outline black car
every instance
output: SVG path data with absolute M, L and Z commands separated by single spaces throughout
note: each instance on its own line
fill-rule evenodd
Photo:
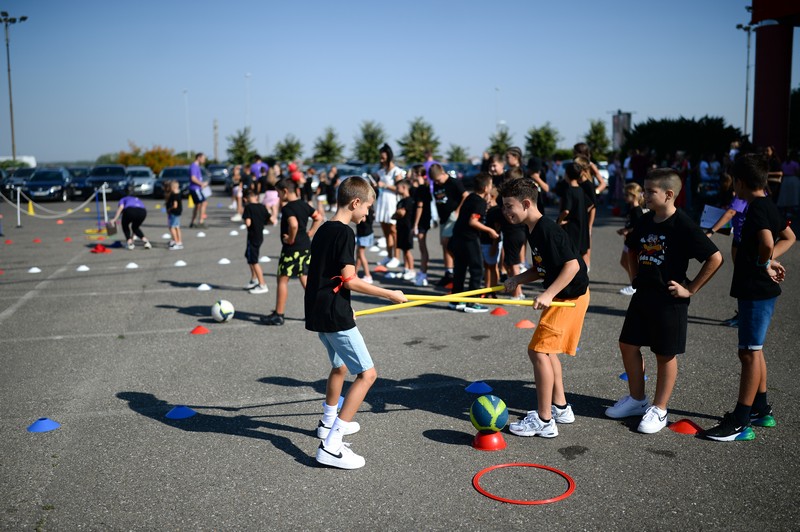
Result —
M 71 174 L 72 180 L 70 186 L 73 199 L 79 198 L 85 195 L 87 188 L 85 185 L 91 171 L 91 167 L 67 167 L 67 171 Z M 88 191 L 89 196 L 93 191 L 93 189 Z
M 85 197 L 90 196 L 95 190 L 99 190 L 105 182 L 107 196 L 120 198 L 126 195 L 132 183 L 126 172 L 126 167 L 122 165 L 100 165 L 93 168 L 83 185 L 75 188 L 76 194 Z
M 217 164 L 210 164 L 206 167 L 210 174 L 210 184 L 224 184 L 229 175 L 229 169 L 227 165 Z
M 56 168 L 43 168 L 37 169 L 29 179 L 25 183 L 22 188 L 24 194 L 35 201 L 40 200 L 53 200 L 65 202 L 71 198 L 71 175 L 66 169 L 62 167 Z
M 165 197 L 164 190 L 164 182 L 171 180 L 175 180 L 179 182 L 181 195 L 183 197 L 187 197 L 189 193 L 189 185 L 191 181 L 190 176 L 190 166 L 174 166 L 162 169 L 157 178 L 154 188 L 154 197 L 159 198 Z
M 19 187 L 22 188 L 25 183 L 33 174 L 36 169 L 35 167 L 28 167 L 24 168 L 18 168 L 8 177 L 4 181 L 2 187 L 2 194 L 11 199 L 16 199 L 15 188 Z

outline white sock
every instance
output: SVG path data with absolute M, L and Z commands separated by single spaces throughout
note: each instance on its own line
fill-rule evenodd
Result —
M 323 411 L 322 422 L 324 426 L 329 427 L 333 424 L 337 416 L 338 410 L 338 404 L 332 406 L 324 402 L 323 405 Z
M 341 448 L 345 429 L 349 426 L 349 422 L 346 422 L 337 417 L 333 423 L 333 425 L 324 443 L 325 448 L 331 451 L 336 451 Z

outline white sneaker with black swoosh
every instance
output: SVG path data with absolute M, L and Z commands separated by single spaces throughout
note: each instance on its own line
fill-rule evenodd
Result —
M 338 452 L 332 452 L 324 447 L 324 442 L 321 442 L 317 450 L 316 459 L 318 463 L 332 467 L 344 469 L 357 469 L 365 466 L 365 460 L 362 456 L 358 455 L 351 450 L 349 443 L 343 443 Z
M 638 427 L 638 432 L 648 434 L 657 433 L 667 425 L 668 410 L 663 410 L 654 405 L 647 409 Z
M 318 438 L 324 441 L 327 437 L 333 427 L 325 426 L 321 420 L 320 420 L 317 427 L 316 432 Z M 358 422 L 353 421 L 348 423 L 344 431 L 343 432 L 343 436 L 351 435 L 356 433 L 360 430 L 360 426 Z

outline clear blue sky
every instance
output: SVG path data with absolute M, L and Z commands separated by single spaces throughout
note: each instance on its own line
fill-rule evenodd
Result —
M 188 148 L 184 90 L 188 104 L 190 148 L 213 155 L 213 120 L 218 119 L 220 156 L 225 158 L 226 138 L 245 125 L 248 105 L 246 73 L 250 73 L 249 118 L 258 151 L 269 154 L 275 143 L 290 132 L 301 139 L 306 157 L 326 126 L 334 126 L 349 155 L 360 123 L 371 118 L 383 124 L 394 147 L 414 117 L 421 116 L 433 125 L 445 150 L 451 142 L 467 147 L 470 155 L 480 155 L 498 120 L 504 120 L 520 146 L 528 129 L 549 121 L 560 131 L 563 147 L 579 141 L 593 119 L 606 119 L 610 133 L 610 110 L 634 111 L 634 123 L 649 118 L 719 116 L 740 129 L 744 121 L 746 34 L 734 27 L 749 20 L 745 0 L 473 1 L 342 2 L 320 1 L 101 1 L 13 0 L 1 6 L 13 16 L 28 15 L 29 21 L 10 27 L 17 154 L 36 156 L 41 161 L 95 160 L 101 154 L 127 149 L 129 140 L 146 147 L 158 144 L 182 151 Z M 0 71 L 0 155 L 11 153 L 6 76 Z M 800 85 L 800 40 L 796 29 L 792 87 Z

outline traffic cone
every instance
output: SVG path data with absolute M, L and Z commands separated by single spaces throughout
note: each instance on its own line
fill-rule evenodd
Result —
M 489 313 L 495 316 L 503 316 L 508 315 L 508 311 L 501 307 L 498 307 Z
M 189 195 L 188 202 L 188 208 L 190 209 L 194 209 L 195 207 L 195 205 L 193 199 L 191 195 Z
M 35 215 L 33 204 L 33 202 L 29 200 L 27 210 L 27 214 L 33 216 Z
M 530 329 L 535 328 L 535 324 L 529 320 L 525 319 L 523 319 L 514 326 L 517 328 L 526 329 Z

